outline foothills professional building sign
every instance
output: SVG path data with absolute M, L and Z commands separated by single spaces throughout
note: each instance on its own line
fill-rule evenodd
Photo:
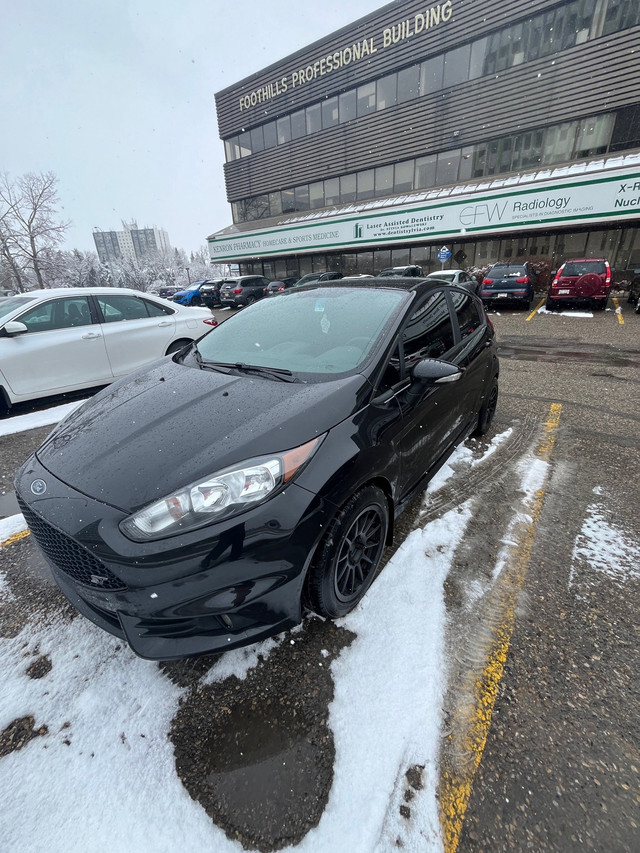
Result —
M 382 30 L 381 32 L 345 47 L 328 53 L 316 60 L 302 63 L 299 68 L 286 75 L 270 81 L 265 85 L 239 97 L 239 111 L 251 109 L 276 97 L 351 64 L 366 59 L 379 50 L 383 50 L 448 22 L 453 15 L 453 4 L 451 0 L 445 2 L 436 4 L 409 18 L 401 20 Z
M 373 212 L 369 209 L 329 219 L 317 218 L 235 236 L 213 237 L 209 239 L 211 261 L 227 261 L 328 250 L 357 250 L 390 243 L 414 242 L 544 227 L 561 227 L 598 221 L 607 222 L 640 217 L 640 171 L 633 172 L 616 170 L 596 177 L 568 179 L 562 182 L 500 190 L 488 193 L 470 192 L 463 195 Z

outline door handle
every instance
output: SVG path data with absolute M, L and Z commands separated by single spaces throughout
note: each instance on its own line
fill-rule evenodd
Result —
M 162 321 L 158 323 L 159 328 L 160 327 L 168 327 L 174 325 L 170 322 L 168 321 Z
M 87 333 L 82 336 L 82 339 L 89 340 L 99 339 L 102 335 L 95 333 Z

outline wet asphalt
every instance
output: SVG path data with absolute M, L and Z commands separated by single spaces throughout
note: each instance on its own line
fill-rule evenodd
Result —
M 501 357 L 500 398 L 495 422 L 486 440 L 512 430 L 488 470 L 452 481 L 425 514 L 419 501 L 403 517 L 395 547 L 412 529 L 472 496 L 480 506 L 446 583 L 450 685 L 443 711 L 442 768 L 452 770 L 469 763 L 454 735 L 452 722 L 460 705 L 472 701 L 463 688 L 483 665 L 478 637 L 495 629 L 497 607 L 491 595 L 482 596 L 471 613 L 466 605 L 470 587 L 488 582 L 507 524 L 519 504 L 516 469 L 535 452 L 551 406 L 561 406 L 543 499 L 531 541 L 504 668 L 459 834 L 446 851 L 592 851 L 619 853 L 640 849 L 640 706 L 639 579 L 605 572 L 573 554 L 587 516 L 597 510 L 609 555 L 640 547 L 640 317 L 619 297 L 620 315 L 614 309 L 584 317 L 505 310 L 491 316 L 497 331 Z M 317 823 L 329 796 L 335 747 L 327 719 L 333 688 L 329 664 L 354 637 L 328 622 L 314 618 L 241 681 L 234 677 L 206 686 L 203 679 L 216 657 L 158 664 L 170 678 L 187 689 L 171 729 L 177 772 L 188 792 L 226 833 L 246 847 L 268 852 L 297 842 Z M 0 562 L 16 597 L 0 609 L 0 634 L 13 637 L 32 614 L 57 609 L 63 619 L 77 618 L 56 589 L 38 553 L 28 538 L 0 551 Z M 45 428 L 0 438 L 0 507 L 12 511 L 11 481 L 16 468 L 50 431 Z M 410 806 L 404 806 L 403 816 L 411 821 Z

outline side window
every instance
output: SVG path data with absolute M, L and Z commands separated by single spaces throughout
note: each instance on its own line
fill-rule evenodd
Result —
M 49 331 L 59 329 L 90 325 L 92 321 L 87 297 L 66 297 L 49 301 L 33 308 L 16 318 L 26 326 L 29 332 Z
M 139 300 L 143 303 L 149 316 L 153 317 L 160 316 L 171 315 L 175 313 L 175 310 L 168 306 L 160 305 L 145 299 Z
M 145 302 L 137 297 L 126 295 L 119 295 L 107 296 L 101 295 L 97 297 L 105 322 L 115 322 L 145 318 L 149 316 L 146 309 Z
M 483 323 L 478 307 L 470 294 L 457 291 L 451 291 L 451 296 L 453 301 L 462 340 L 475 332 Z
M 439 291 L 430 296 L 425 304 L 419 307 L 410 319 L 402 335 L 405 368 L 410 369 L 420 360 L 424 358 L 439 358 L 454 346 L 454 335 L 447 301 L 444 291 Z

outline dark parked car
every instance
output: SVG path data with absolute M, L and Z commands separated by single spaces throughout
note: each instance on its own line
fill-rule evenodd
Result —
M 479 293 L 483 301 L 487 307 L 493 306 L 496 302 L 505 303 L 516 303 L 528 309 L 531 305 L 534 297 L 534 290 L 537 278 L 536 274 L 530 263 L 498 263 L 492 266 L 482 280 Z
M 265 296 L 275 296 L 294 286 L 298 280 L 294 278 L 289 278 L 285 279 L 272 281 L 265 287 Z
M 407 277 L 423 277 L 423 267 L 416 265 L 410 265 L 406 266 L 398 266 L 384 269 L 379 273 L 377 277 L 384 278 Z
M 222 280 L 207 280 L 200 286 L 200 297 L 204 305 L 210 309 L 218 307 L 221 305 L 220 289 L 221 291 Z
M 180 288 L 177 286 L 172 286 L 168 286 L 160 287 L 157 291 L 157 295 L 163 298 L 171 300 L 173 299 L 174 295 L 180 291 Z
M 265 289 L 270 283 L 269 279 L 262 276 L 252 275 L 223 279 L 220 290 L 220 300 L 222 305 L 237 308 L 244 307 L 253 303 L 262 298 L 265 294 Z
M 612 284 L 610 263 L 606 259 L 601 258 L 567 260 L 558 270 L 553 277 L 546 300 L 546 308 L 549 310 L 572 303 L 582 303 L 587 302 L 598 310 L 604 310 L 607 304 Z
M 640 314 L 640 269 L 634 269 L 634 276 L 631 282 L 627 299 L 627 302 L 635 306 L 635 313 Z
M 310 273 L 303 276 L 295 282 L 295 286 L 301 286 L 306 284 L 343 279 L 343 273 L 336 271 L 329 271 L 327 272 Z
M 467 435 L 487 431 L 497 405 L 499 368 L 493 329 L 478 298 L 466 290 L 437 282 L 346 280 L 291 289 L 276 299 L 266 299 L 229 318 L 194 344 L 98 394 L 64 420 L 18 471 L 15 482 L 20 507 L 60 586 L 77 609 L 102 628 L 128 641 L 136 653 L 149 659 L 168 659 L 234 648 L 284 630 L 300 621 L 305 606 L 329 619 L 343 616 L 355 606 L 374 579 L 385 545 L 392 541 L 398 516 Z

